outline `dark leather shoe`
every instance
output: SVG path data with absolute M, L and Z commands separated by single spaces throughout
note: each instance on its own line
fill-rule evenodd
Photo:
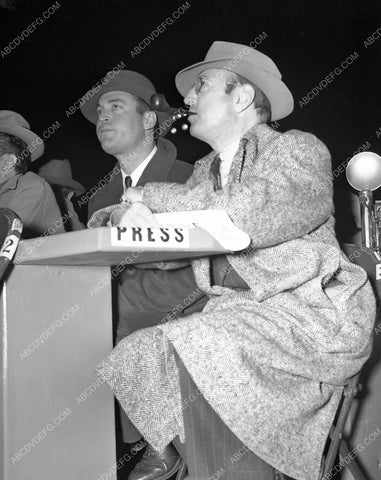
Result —
M 147 447 L 140 462 L 135 467 L 128 477 L 128 480 L 166 480 L 176 473 L 181 463 L 181 458 L 172 445 L 168 445 L 165 449 L 163 453 L 159 455 L 149 444 Z

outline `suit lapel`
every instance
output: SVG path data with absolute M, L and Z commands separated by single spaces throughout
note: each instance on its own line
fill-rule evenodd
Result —
M 164 139 L 159 139 L 157 146 L 158 146 L 158 150 L 149 163 L 143 172 L 137 184 L 139 186 L 144 186 L 145 183 L 150 182 L 164 182 L 168 180 L 169 174 L 176 160 L 176 149 L 172 143 Z
M 122 176 L 120 172 L 113 176 L 110 181 L 107 185 L 104 190 L 104 194 L 107 199 L 107 205 L 115 204 L 120 202 L 120 198 L 123 193 L 123 187 Z M 117 164 L 115 168 L 119 165 Z
M 120 198 L 123 193 L 122 181 L 122 177 L 120 172 L 116 174 L 114 172 L 115 170 L 119 171 L 119 167 L 117 163 L 114 169 L 109 174 L 111 178 L 109 182 L 102 186 L 90 200 L 89 205 L 89 218 L 96 211 L 103 208 L 120 202 Z
M 167 140 L 159 138 L 157 146 L 158 150 L 143 172 L 137 184 L 139 186 L 143 186 L 148 182 L 164 182 L 168 181 L 171 170 L 176 160 L 177 151 L 174 145 Z M 94 196 L 90 199 L 89 208 L 89 217 L 97 210 L 111 205 L 118 204 L 123 193 L 122 173 L 115 174 L 113 173 L 116 168 L 120 168 L 118 162 L 112 172 L 108 172 L 112 179 L 108 183 L 98 190 Z

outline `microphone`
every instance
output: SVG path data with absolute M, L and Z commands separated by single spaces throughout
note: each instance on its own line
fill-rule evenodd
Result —
M 189 126 L 186 122 L 188 115 L 188 109 L 185 107 L 174 108 L 169 106 L 164 94 L 156 93 L 151 96 L 150 103 L 150 107 L 154 110 L 167 113 L 169 114 L 169 119 L 172 124 L 182 119 L 184 119 L 181 125 L 181 129 L 184 131 L 188 130 Z M 177 133 L 177 127 L 172 127 L 170 131 L 173 134 Z

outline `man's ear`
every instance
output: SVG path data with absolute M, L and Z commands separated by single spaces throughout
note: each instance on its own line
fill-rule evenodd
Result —
M 253 104 L 255 97 L 255 91 L 253 87 L 248 84 L 240 85 L 236 90 L 236 98 L 235 107 L 237 112 L 240 113 L 247 109 L 251 105 Z
M 143 124 L 145 129 L 151 129 L 155 128 L 157 117 L 156 113 L 153 111 L 147 111 L 143 113 Z

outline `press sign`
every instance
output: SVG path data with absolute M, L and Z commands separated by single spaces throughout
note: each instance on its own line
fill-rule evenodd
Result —
M 145 247 L 164 247 L 168 248 L 177 247 L 189 247 L 189 232 L 187 228 L 173 227 L 116 227 L 111 229 L 111 246 L 124 246 L 128 247 L 134 245 Z

